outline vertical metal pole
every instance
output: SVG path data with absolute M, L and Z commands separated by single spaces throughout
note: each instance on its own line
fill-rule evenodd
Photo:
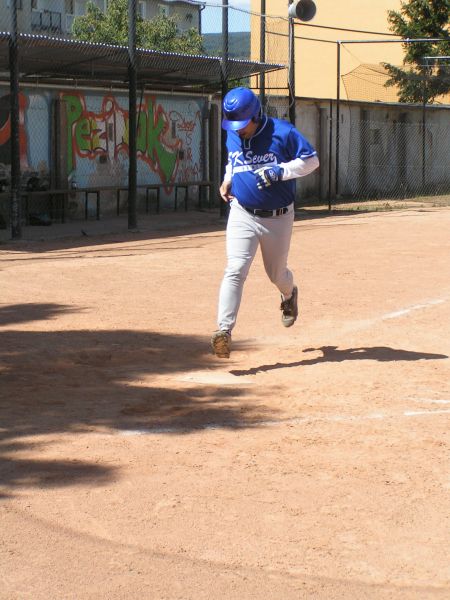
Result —
M 21 174 L 20 157 L 19 106 L 19 86 L 18 45 L 17 2 L 17 0 L 11 0 L 10 8 L 11 10 L 11 28 L 9 42 L 10 95 L 11 108 L 10 113 L 10 120 L 11 170 L 11 177 L 10 190 L 11 194 L 10 203 L 11 235 L 13 239 L 20 239 L 22 234 L 21 227 L 21 207 L 20 186 Z
M 226 94 L 228 90 L 228 69 L 229 47 L 229 4 L 228 0 L 223 0 L 222 7 L 222 46 L 221 69 L 222 93 L 222 97 Z
M 260 7 L 261 16 L 260 27 L 260 63 L 264 64 L 266 61 L 266 0 L 261 0 Z M 260 100 L 263 111 L 265 113 L 266 105 L 266 87 L 265 72 L 261 70 L 260 77 Z
M 223 0 L 222 7 L 222 49 L 221 72 L 222 94 L 222 101 L 228 91 L 228 69 L 229 47 L 228 31 L 229 27 L 229 22 L 228 18 L 229 14 L 229 5 L 228 0 Z M 226 131 L 221 127 L 221 177 L 223 178 L 228 160 L 226 144 Z M 228 216 L 228 206 L 222 200 L 220 203 L 220 215 L 224 217 Z
M 128 184 L 128 229 L 136 229 L 137 225 L 137 200 L 137 132 L 137 81 L 136 48 L 136 0 L 129 0 L 128 18 L 129 22 L 128 45 L 129 66 L 128 64 L 129 84 L 129 161 Z
M 294 125 L 296 124 L 295 87 L 295 42 L 294 21 L 292 17 L 288 17 L 288 21 L 289 35 L 288 39 L 289 47 L 289 65 L 288 67 L 289 71 L 288 75 L 289 97 L 289 120 Z M 292 4 L 293 0 L 289 0 L 289 5 Z
M 426 181 L 426 97 L 423 104 L 422 113 L 422 193 L 425 193 Z
M 341 69 L 341 41 L 337 41 L 337 80 L 336 103 L 336 145 L 335 168 L 335 196 L 337 199 L 339 192 L 339 155 L 340 133 L 340 91 Z
M 198 19 L 198 32 L 201 37 L 202 34 L 202 12 L 205 8 L 204 4 L 199 6 Z
M 329 109 L 329 133 L 328 156 L 328 210 L 331 211 L 331 196 L 332 188 L 331 190 L 332 180 L 332 144 L 333 124 L 333 120 L 332 116 L 333 110 L 333 103 L 330 98 Z
M 423 89 L 422 121 L 422 193 L 425 193 L 426 181 L 426 116 L 427 94 L 427 86 L 428 64 L 428 60 L 426 57 L 426 69 L 424 74 Z

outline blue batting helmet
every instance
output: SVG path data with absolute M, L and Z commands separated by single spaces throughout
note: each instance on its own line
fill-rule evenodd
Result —
M 258 98 L 249 88 L 239 87 L 228 92 L 223 101 L 223 109 L 224 117 L 222 121 L 222 128 L 226 130 L 231 130 L 236 131 L 242 129 L 247 126 L 250 121 L 259 117 L 261 113 L 261 104 Z

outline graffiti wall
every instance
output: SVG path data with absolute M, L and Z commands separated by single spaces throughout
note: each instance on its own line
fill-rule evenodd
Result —
M 64 117 L 68 178 L 81 186 L 104 185 L 123 185 L 127 183 L 129 128 L 127 97 L 107 94 L 97 95 L 70 91 L 61 93 L 60 98 Z M 201 154 L 203 101 L 176 97 L 167 98 L 145 95 L 139 103 L 138 110 L 137 144 L 138 160 L 138 184 L 151 183 L 162 183 L 169 193 L 174 182 L 201 178 L 202 166 Z
M 126 186 L 128 177 L 128 153 L 129 133 L 128 98 L 126 94 L 93 91 L 40 89 L 22 88 L 20 95 L 20 144 L 21 166 L 24 182 L 31 177 L 38 178 L 48 186 L 50 181 L 53 185 L 81 187 L 92 186 Z M 206 99 L 181 96 L 145 94 L 139 99 L 137 137 L 138 161 L 138 184 L 156 183 L 163 184 L 166 194 L 171 194 L 173 183 L 202 178 L 203 163 L 202 154 L 202 118 L 206 105 Z M 0 182 L 7 186 L 10 175 L 10 102 L 8 87 L 0 88 Z
M 22 182 L 24 186 L 31 180 L 41 179 L 43 182 L 48 180 L 50 169 L 50 137 L 51 93 L 49 92 L 23 89 L 19 96 L 19 125 L 20 159 L 22 178 Z M 1 185 L 6 187 L 9 185 L 11 165 L 11 150 L 10 137 L 11 133 L 10 112 L 10 96 L 6 88 L 0 88 L 0 177 Z

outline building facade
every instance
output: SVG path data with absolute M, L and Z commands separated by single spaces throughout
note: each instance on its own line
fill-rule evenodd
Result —
M 52 35 L 70 37 L 74 18 L 85 14 L 89 1 L 96 5 L 102 11 L 106 10 L 108 0 L 21 0 L 17 0 L 18 14 L 18 28 L 21 33 Z M 201 33 L 201 12 L 204 6 L 198 2 L 191 0 L 137 0 L 137 6 L 138 14 L 144 19 L 151 19 L 159 15 L 164 15 L 177 18 L 179 31 L 183 32 L 193 28 Z M 3 0 L 0 4 L 0 29 L 6 31 L 10 29 L 10 0 Z
M 384 89 L 384 79 L 376 70 L 372 76 L 370 67 L 378 68 L 382 62 L 401 65 L 403 58 L 402 44 L 392 41 L 399 38 L 392 37 L 387 18 L 388 10 L 400 10 L 400 0 L 378 0 L 374 3 L 367 0 L 346 0 L 340 3 L 333 0 L 315 0 L 317 11 L 313 21 L 304 23 L 296 19 L 294 27 L 295 37 L 294 55 L 295 59 L 295 96 L 300 97 L 323 98 L 336 98 L 337 92 L 338 42 L 340 42 L 340 71 L 342 76 L 353 73 L 362 84 L 366 81 L 369 89 L 365 93 L 363 85 L 359 88 L 360 100 L 374 100 L 387 101 L 393 99 L 392 90 Z M 286 35 L 288 31 L 287 17 L 289 2 L 280 2 L 276 0 L 266 0 L 266 14 L 274 18 L 267 20 L 266 55 L 267 62 L 289 62 L 289 47 Z M 258 19 L 254 19 L 252 26 L 252 57 L 259 56 L 260 49 Z M 340 86 L 340 94 L 342 99 L 351 99 L 348 90 L 350 84 L 347 77 L 347 87 L 341 77 Z M 260 12 L 261 6 L 260 0 L 252 0 L 251 9 L 255 12 Z M 273 74 L 274 88 L 281 85 L 280 74 Z M 363 68 L 363 74 L 356 71 Z M 275 31 L 274 37 L 269 31 Z M 358 40 L 362 43 L 353 43 Z
M 393 35 L 389 28 L 388 10 L 400 11 L 402 0 L 347 0 L 343 3 L 332 0 L 315 0 L 317 11 L 312 21 L 305 23 L 295 19 L 294 72 L 295 96 L 330 99 L 336 99 L 339 89 L 340 99 L 376 102 L 397 102 L 398 90 L 394 87 L 385 87 L 389 77 L 383 63 L 402 66 L 404 55 L 401 38 Z M 287 18 L 289 2 L 285 2 L 283 7 L 277 0 L 266 0 L 266 62 L 289 64 L 288 23 Z M 261 47 L 260 17 L 252 17 L 252 59 L 259 59 Z M 274 89 L 286 87 L 286 73 L 275 73 L 267 77 L 266 87 Z M 254 13 L 261 13 L 261 0 L 251 0 L 251 8 Z M 449 103 L 449 95 L 436 99 L 436 103 Z

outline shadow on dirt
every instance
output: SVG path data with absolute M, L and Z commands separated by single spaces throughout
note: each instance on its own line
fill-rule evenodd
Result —
M 210 355 L 208 340 L 184 336 L 121 330 L 29 331 L 11 329 L 11 325 L 42 319 L 49 319 L 67 311 L 67 307 L 55 304 L 20 305 L 3 307 L 0 313 L 1 324 L 10 328 L 0 330 L 0 481 L 6 494 L 14 487 L 34 485 L 71 485 L 81 481 L 104 481 L 114 475 L 115 468 L 73 460 L 49 462 L 37 459 L 35 450 L 32 459 L 22 456 L 32 448 L 35 440 L 27 439 L 32 436 L 91 431 L 99 428 L 114 433 L 136 430 L 159 433 L 187 434 L 210 426 L 230 429 L 260 426 L 261 421 L 275 414 L 261 402 L 242 402 L 243 387 L 210 383 L 181 382 L 183 373 L 204 368 L 214 369 L 214 359 Z
M 2 250 L 17 252 L 19 261 L 21 252 L 33 253 L 39 256 L 56 250 L 67 251 L 92 247 L 99 251 L 102 246 L 109 246 L 120 243 L 121 244 L 152 241 L 158 240 L 163 244 L 165 239 L 176 238 L 179 244 L 184 237 L 205 235 L 223 237 L 227 219 L 221 215 L 218 207 L 213 209 L 181 211 L 166 210 L 159 214 L 145 215 L 138 215 L 138 229 L 134 231 L 129 230 L 124 216 L 100 221 L 74 221 L 66 223 L 53 223 L 51 227 L 23 227 L 23 240 L 0 239 Z M 381 212 L 373 207 L 365 207 L 360 201 L 358 210 L 334 207 L 330 210 L 325 207 L 295 207 L 295 221 L 327 221 L 329 217 L 348 217 Z M 403 206 L 401 210 L 393 209 L 388 212 L 404 216 Z
M 68 306 L 51 303 L 43 304 L 26 303 L 10 306 L 5 306 L 0 308 L 0 326 L 29 322 L 37 320 L 47 320 L 55 318 L 59 315 L 66 313 L 76 312 L 76 308 L 75 310 Z
M 104 222 L 88 221 L 69 222 L 64 224 L 55 223 L 50 227 L 24 227 L 22 233 L 22 239 L 18 240 L 6 239 L 0 242 L 1 250 L 17 252 L 20 259 L 20 252 L 33 253 L 40 255 L 50 252 L 81 249 L 93 247 L 98 250 L 103 246 L 110 246 L 116 244 L 120 244 L 145 242 L 150 240 L 164 243 L 166 239 L 175 238 L 181 243 L 182 239 L 187 236 L 198 236 L 204 234 L 221 235 L 226 226 L 226 220 L 222 219 L 217 211 L 198 211 L 180 212 L 169 211 L 156 215 L 146 216 L 138 219 L 138 229 L 130 231 L 125 218 L 110 219 Z
M 253 375 L 259 372 L 266 372 L 278 369 L 312 365 L 330 362 L 340 362 L 352 360 L 397 361 L 407 361 L 430 360 L 445 359 L 449 357 L 443 354 L 425 353 L 392 348 L 383 346 L 350 348 L 341 350 L 336 346 L 325 346 L 317 348 L 308 348 L 303 350 L 303 352 L 322 352 L 322 356 L 288 363 L 276 363 L 267 365 L 263 365 L 244 370 L 231 370 L 230 373 L 236 376 Z

